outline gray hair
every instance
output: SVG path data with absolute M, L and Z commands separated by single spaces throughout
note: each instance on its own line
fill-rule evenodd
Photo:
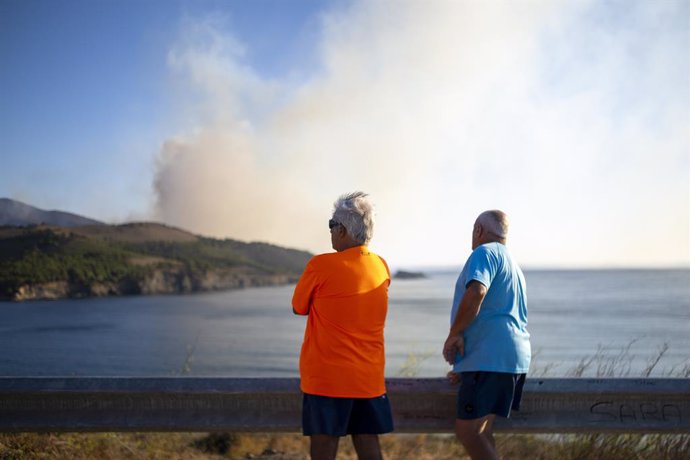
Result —
M 374 212 L 373 205 L 368 199 L 368 194 L 359 191 L 348 194 L 344 194 L 337 199 L 334 204 L 333 219 L 343 225 L 349 235 L 360 245 L 368 245 L 373 236 L 374 218 Z
M 502 239 L 506 239 L 508 234 L 509 223 L 507 215 L 503 212 L 499 210 L 490 210 L 483 212 L 478 216 L 477 221 L 485 230 Z

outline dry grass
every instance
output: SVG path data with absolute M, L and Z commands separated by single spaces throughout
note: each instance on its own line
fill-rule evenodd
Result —
M 66 434 L 11 434 L 0 435 L 0 460 L 37 459 L 70 459 L 79 460 L 102 459 L 106 460 L 113 459 L 205 459 L 212 458 L 195 448 L 192 442 L 199 434 L 167 433 L 126 434 L 116 433 L 70 433 Z
M 99 459 L 108 460 L 131 459 L 217 459 L 308 460 L 308 439 L 298 434 L 240 434 L 218 433 L 211 434 L 187 433 L 123 433 L 71 434 L 0 434 L 0 460 L 29 459 Z M 580 435 L 506 435 L 497 435 L 497 447 L 503 459 L 555 459 L 559 460 L 604 459 L 610 460 L 647 459 L 674 460 L 687 459 L 690 452 L 690 435 L 614 435 L 602 434 Z M 394 434 L 381 437 L 382 449 L 386 460 L 433 460 L 468 459 L 464 451 L 451 435 L 431 434 Z M 342 438 L 339 451 L 338 460 L 353 460 L 357 458 L 349 438 Z
M 667 364 L 662 368 L 660 363 L 670 348 L 668 344 L 664 343 L 657 348 L 656 353 L 647 359 L 643 368 L 639 366 L 640 357 L 632 352 L 632 347 L 643 339 L 637 338 L 620 347 L 612 347 L 599 344 L 595 353 L 580 360 L 577 365 L 563 372 L 559 367 L 559 363 L 550 363 L 544 366 L 540 365 L 540 360 L 541 349 L 533 352 L 528 378 L 541 377 L 552 377 L 561 375 L 572 378 L 589 378 L 594 377 L 598 378 L 661 377 L 690 378 L 690 358 L 686 358 L 682 361 L 676 363 L 669 368 Z M 633 372 L 633 368 L 640 371 Z

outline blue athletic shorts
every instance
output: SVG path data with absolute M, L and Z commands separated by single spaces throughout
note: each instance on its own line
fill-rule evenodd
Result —
M 393 423 L 390 405 L 387 395 L 371 398 L 340 398 L 314 395 L 305 393 L 303 397 L 303 434 L 307 436 L 319 434 L 335 436 L 344 436 L 350 434 L 381 434 L 393 431 Z
M 518 374 L 491 372 L 479 371 L 475 372 L 460 372 L 460 383 L 457 401 L 457 418 L 467 420 L 480 418 L 492 413 L 502 417 L 509 417 L 511 410 L 519 410 L 525 378 L 525 374 Z

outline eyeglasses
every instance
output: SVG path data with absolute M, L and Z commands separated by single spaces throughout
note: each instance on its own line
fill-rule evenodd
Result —
M 333 229 L 335 227 L 342 224 L 332 219 L 329 219 L 328 225 L 329 227 L 329 229 Z

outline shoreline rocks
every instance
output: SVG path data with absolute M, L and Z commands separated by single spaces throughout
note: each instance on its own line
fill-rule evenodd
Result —
M 166 269 L 157 269 L 148 273 L 141 279 L 123 279 L 116 282 L 97 282 L 87 285 L 65 281 L 57 281 L 32 285 L 21 285 L 11 298 L 3 299 L 13 301 L 73 299 L 95 297 L 135 295 L 183 294 L 202 292 L 221 291 L 254 287 L 277 286 L 295 283 L 300 276 L 293 274 L 270 274 L 251 271 L 231 270 L 213 270 L 199 275 L 182 270 Z

